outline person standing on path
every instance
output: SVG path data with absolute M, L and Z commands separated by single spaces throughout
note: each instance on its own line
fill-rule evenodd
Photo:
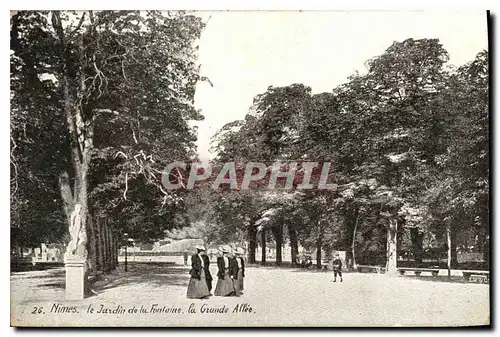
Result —
M 201 299 L 209 297 L 210 295 L 206 278 L 206 270 L 208 267 L 202 257 L 201 252 L 205 251 L 205 248 L 202 246 L 196 246 L 196 252 L 191 258 L 192 267 L 190 271 L 191 278 L 188 285 L 187 294 L 187 298 L 194 299 Z
M 236 259 L 236 250 L 234 247 L 229 255 L 230 261 L 230 269 L 229 271 L 230 277 L 233 283 L 234 291 L 234 295 L 238 297 L 240 294 L 239 286 L 237 282 L 237 277 L 239 269 L 238 263 Z
M 234 259 L 235 260 L 234 264 L 235 266 L 234 271 L 235 269 L 234 275 L 234 279 L 236 296 L 243 294 L 243 282 L 245 275 L 245 265 L 243 256 L 244 252 L 244 250 L 240 247 L 238 248 L 237 248 L 235 253 L 236 255 Z
M 183 254 L 184 262 L 184 266 L 187 266 L 188 260 L 188 254 L 187 250 L 184 250 Z
M 218 272 L 217 274 L 218 278 L 214 294 L 216 296 L 231 296 L 235 294 L 235 290 L 233 282 L 231 275 L 231 269 L 235 267 L 233 267 L 233 259 L 229 257 L 231 250 L 229 246 L 222 246 L 222 256 L 218 258 L 217 262 L 218 266 Z
M 205 277 L 207 284 L 208 289 L 211 297 L 212 295 L 211 291 L 212 289 L 212 282 L 213 278 L 212 276 L 209 268 L 210 264 L 210 260 L 205 250 L 204 249 L 201 253 L 201 256 L 204 263 L 204 266 L 206 266 L 204 269 L 205 273 Z
M 333 261 L 334 282 L 336 282 L 337 275 L 339 275 L 340 279 L 340 282 L 343 282 L 342 275 L 342 261 L 341 261 L 338 253 L 335 254 L 335 258 Z

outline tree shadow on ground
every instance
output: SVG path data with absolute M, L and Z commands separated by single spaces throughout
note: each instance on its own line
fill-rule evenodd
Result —
M 95 291 L 102 292 L 118 287 L 142 284 L 155 287 L 182 286 L 188 287 L 189 279 L 189 269 L 180 267 L 176 267 L 169 264 L 153 263 L 155 264 L 145 263 L 136 263 L 128 268 L 128 272 L 118 271 L 117 273 L 104 276 L 102 279 L 94 283 L 93 288 Z
M 50 274 L 46 275 L 47 274 L 42 275 L 25 277 L 24 279 L 33 279 L 42 280 L 41 283 L 36 285 L 37 287 L 42 288 L 61 289 L 65 289 L 65 270 L 54 270 L 56 271 L 51 271 Z
M 45 288 L 60 289 L 65 289 L 65 283 L 63 279 L 62 281 L 60 281 L 49 283 L 41 284 L 37 286 L 39 287 Z
M 295 269 L 291 269 L 290 271 L 294 273 L 320 273 L 325 272 L 325 271 L 314 268 L 315 269 L 304 269 L 299 268 Z
M 431 276 L 424 276 L 408 275 L 400 276 L 400 277 L 427 282 L 436 282 L 455 283 L 476 284 L 486 284 L 484 283 L 480 283 L 469 281 L 468 281 L 462 276 L 452 276 L 449 278 L 445 275 L 440 275 L 435 277 Z
M 48 271 L 46 274 L 41 274 L 29 276 L 24 276 L 28 274 L 28 272 L 20 273 L 16 273 L 12 275 L 20 278 L 27 279 L 34 279 L 53 278 L 57 278 L 65 275 L 65 270 L 63 269 L 56 269 Z
M 299 268 L 299 266 L 291 266 L 293 265 L 289 262 L 282 262 L 282 264 L 278 265 L 274 261 L 272 262 L 266 262 L 265 265 L 263 265 L 258 261 L 255 263 L 246 263 L 246 267 L 259 268 L 271 268 L 288 269 Z
M 65 265 L 63 264 L 65 263 L 58 262 L 36 263 L 38 264 L 34 265 L 30 262 L 28 263 L 24 262 L 24 263 L 16 265 L 11 263 L 11 274 L 12 274 L 35 271 L 40 271 L 60 268 Z

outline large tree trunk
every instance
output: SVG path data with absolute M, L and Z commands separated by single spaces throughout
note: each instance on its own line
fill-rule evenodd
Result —
M 283 241 L 283 237 L 281 233 L 277 238 L 276 243 L 276 265 L 278 265 L 278 266 L 282 264 L 282 253 Z
M 95 275 L 97 271 L 97 244 L 95 232 L 95 228 L 93 225 L 92 217 L 90 215 L 89 218 L 89 224 L 88 228 L 89 234 L 90 240 L 89 238 L 90 254 L 90 262 L 91 266 L 90 268 L 90 272 Z
M 109 235 L 111 239 L 111 256 L 110 254 L 111 260 L 111 270 L 114 270 L 116 266 L 115 265 L 115 241 L 114 237 L 113 232 L 111 229 L 109 232 Z
M 115 254 L 116 264 L 117 268 L 119 264 L 119 260 L 120 244 L 120 240 L 119 242 L 118 237 L 117 235 L 116 243 Z
M 113 246 L 113 269 L 116 269 L 118 266 L 118 254 L 119 246 L 116 233 L 115 234 L 112 230 Z
M 346 253 L 346 259 L 347 267 L 352 268 L 354 263 L 353 260 L 354 259 L 353 254 L 353 243 L 355 239 L 355 228 L 359 219 L 359 207 L 352 207 L 346 211 L 345 218 L 345 235 L 342 241 L 342 248 Z
M 288 230 L 290 239 L 291 253 L 292 266 L 296 266 L 298 263 L 297 264 L 298 252 L 298 242 L 297 233 L 295 229 L 293 229 L 293 226 L 288 226 Z
M 423 233 L 419 232 L 419 228 L 410 228 L 410 233 L 412 245 L 412 249 L 414 256 L 415 261 L 419 266 L 422 262 L 423 252 Z
M 109 249 L 108 247 L 109 255 L 109 270 L 112 270 L 113 268 L 113 257 L 112 240 L 112 234 L 109 225 L 108 226 L 108 239 L 109 245 L 108 243 Z
M 111 252 L 112 254 L 111 247 L 111 240 L 109 226 L 107 222 L 106 223 L 106 247 L 107 255 L 106 264 L 107 268 L 106 269 L 107 271 L 111 270 L 112 264 L 112 259 Z
M 387 229 L 387 252 L 386 273 L 388 275 L 397 275 L 397 219 L 389 219 L 389 223 Z
M 457 233 L 455 228 L 451 228 L 451 234 L 450 232 L 451 238 L 451 267 L 454 268 L 458 266 L 457 246 Z
M 356 269 L 357 267 L 355 256 L 355 246 L 357 230 L 358 225 L 359 221 L 360 215 L 359 209 L 357 209 L 356 219 L 353 231 L 352 238 L 352 243 L 351 248 L 352 254 L 351 259 L 352 257 L 352 268 Z
M 482 233 L 481 238 L 482 248 L 481 250 L 483 254 L 483 259 L 485 266 L 489 271 L 490 267 L 490 230 L 489 221 L 490 217 L 489 208 L 489 204 L 486 199 L 484 203 L 483 202 L 484 207 L 481 207 L 480 217 L 481 221 L 481 229 L 480 233 Z M 455 252 L 456 254 L 456 249 Z
M 103 272 L 104 268 L 104 261 L 103 240 L 102 229 L 103 227 L 101 221 L 99 220 L 100 221 L 95 221 L 96 226 L 97 240 L 97 244 L 98 260 L 97 258 L 98 264 L 98 270 Z
M 87 261 L 87 224 L 90 214 L 88 208 L 87 189 L 88 191 L 88 179 L 87 175 L 88 167 L 88 162 L 75 163 L 75 168 L 74 187 L 72 192 L 69 183 L 69 176 L 65 173 L 61 174 L 60 184 L 61 195 L 64 201 L 68 224 L 69 231 L 71 236 L 71 240 L 67 247 L 66 252 L 67 256 L 77 256 L 83 260 Z
M 321 268 L 322 264 L 322 236 L 320 235 L 317 240 L 316 243 L 316 264 L 318 268 Z
M 95 263 L 94 268 L 96 273 L 101 270 L 101 259 L 100 246 L 99 227 L 98 228 L 99 223 L 97 219 L 93 219 L 93 224 L 94 242 L 93 247 L 94 245 L 95 255 Z
M 262 248 L 261 257 L 261 264 L 264 265 L 266 264 L 266 235 L 264 227 L 261 231 L 261 250 Z
M 101 262 L 101 271 L 103 271 L 103 273 L 106 269 L 106 253 L 105 234 L 105 224 L 102 220 L 99 225 L 100 226 L 99 230 L 100 242 Z
M 248 228 L 249 245 L 248 258 L 249 263 L 255 263 L 256 246 L 257 242 L 257 230 L 256 228 L 252 223 Z
M 447 262 L 448 278 L 451 278 L 451 273 L 452 253 L 452 246 L 451 227 L 451 222 L 449 221 L 447 221 L 446 230 L 447 238 L 448 254 Z
M 318 268 L 322 268 L 322 249 L 324 233 L 324 229 L 323 225 L 325 225 L 321 222 L 318 222 L 319 230 L 318 236 L 316 242 L 316 264 Z
M 80 99 L 86 91 L 85 76 L 84 71 L 76 78 L 71 71 L 85 63 L 85 55 L 83 35 L 78 39 L 79 49 L 79 58 L 77 62 L 67 51 L 67 45 L 71 42 L 63 27 L 59 11 L 52 11 L 51 21 L 59 41 L 59 49 L 60 55 L 64 61 L 63 75 L 60 82 L 62 87 L 63 97 L 63 106 L 70 143 L 71 159 L 73 166 L 73 187 L 70 183 L 70 176 L 67 172 L 63 172 L 60 177 L 60 190 L 68 222 L 68 226 L 71 236 L 71 240 L 66 249 L 66 256 L 74 258 L 76 257 L 87 262 L 87 223 L 89 216 L 88 189 L 88 174 L 91 158 L 91 153 L 93 146 L 93 120 L 84 120 L 83 111 L 83 106 Z M 74 83 L 69 79 L 75 79 Z
M 108 263 L 107 261 L 109 271 L 112 270 L 113 266 L 112 246 L 112 241 L 111 232 L 109 228 L 109 225 L 107 225 L 107 229 L 108 247 Z
M 104 270 L 105 272 L 109 270 L 110 259 L 109 250 L 109 236 L 107 223 L 108 222 L 104 221 L 103 226 L 103 240 L 104 260 Z
M 119 258 L 120 246 L 120 242 L 118 238 L 118 236 L 116 236 L 115 243 L 115 262 L 117 269 L 119 265 Z
M 106 270 L 107 259 L 106 242 L 106 237 L 105 222 L 101 220 L 100 226 L 101 250 L 102 254 L 101 261 L 101 269 L 104 273 Z
M 113 233 L 110 229 L 109 231 L 110 243 L 110 269 L 113 270 L 115 269 L 114 260 L 115 262 L 114 255 L 114 242 Z
M 490 267 L 490 236 L 489 229 L 487 226 L 485 229 L 485 233 L 483 249 L 483 259 L 485 266 L 489 271 Z M 455 256 L 456 254 L 456 249 L 455 251 Z
M 279 224 L 276 225 L 271 228 L 272 233 L 274 237 L 276 244 L 276 265 L 279 265 L 278 266 L 282 264 L 282 256 L 283 236 L 283 224 L 280 220 Z

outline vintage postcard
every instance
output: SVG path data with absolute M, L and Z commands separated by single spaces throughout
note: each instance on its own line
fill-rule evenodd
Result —
M 490 192 L 488 11 L 91 11 L 21 11 L 10 12 L 10 145 L 11 325 L 17 327 L 447 327 L 490 325 Z

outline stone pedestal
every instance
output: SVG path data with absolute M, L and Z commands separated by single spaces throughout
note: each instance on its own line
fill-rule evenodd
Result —
M 67 300 L 81 300 L 84 298 L 86 291 L 86 262 L 78 256 L 71 256 L 65 255 L 65 260 L 64 258 L 66 273 L 66 283 L 65 292 Z

